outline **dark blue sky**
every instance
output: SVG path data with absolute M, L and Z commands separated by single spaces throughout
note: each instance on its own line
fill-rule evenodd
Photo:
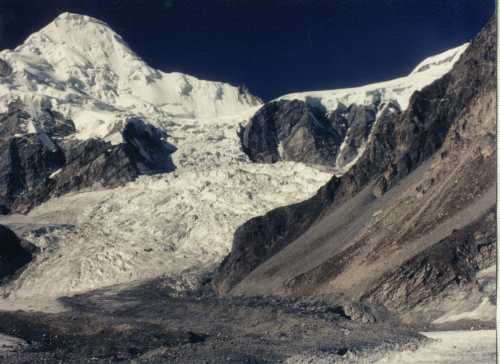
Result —
M 267 100 L 289 92 L 355 86 L 405 75 L 423 58 L 468 41 L 477 33 L 494 11 L 495 0 L 129 0 L 0 0 L 0 49 L 14 47 L 21 43 L 28 35 L 42 27 L 63 11 L 77 12 L 100 18 L 112 26 L 147 63 L 165 71 L 181 71 L 204 79 L 225 81 L 234 84 L 245 84 L 255 94 Z

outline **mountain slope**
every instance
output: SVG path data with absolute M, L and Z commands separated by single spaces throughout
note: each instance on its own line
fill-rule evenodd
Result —
M 424 60 L 408 76 L 392 80 L 354 88 L 311 92 L 296 93 L 284 96 L 267 104 L 258 111 L 243 128 L 241 132 L 242 146 L 252 161 L 270 163 L 280 160 L 290 160 L 323 165 L 332 168 L 335 174 L 340 175 L 346 172 L 358 159 L 364 151 L 371 137 L 374 127 L 392 114 L 400 114 L 408 107 L 410 96 L 450 71 L 469 44 L 465 44 Z
M 217 291 L 237 295 L 282 295 L 327 294 L 342 295 L 356 300 L 365 299 L 386 305 L 392 309 L 409 311 L 407 319 L 415 319 L 417 311 L 426 320 L 434 320 L 449 308 L 435 304 L 442 300 L 455 304 L 464 302 L 451 292 L 458 291 L 470 296 L 475 305 L 480 294 L 474 282 L 475 273 L 494 264 L 496 237 L 478 231 L 490 229 L 495 203 L 495 151 L 496 33 L 494 18 L 480 33 L 456 63 L 450 72 L 412 96 L 408 108 L 401 114 L 387 119 L 374 127 L 371 140 L 359 161 L 343 177 L 334 177 L 311 199 L 295 205 L 274 210 L 239 227 L 235 235 L 232 252 L 224 261 L 215 280 Z M 484 235 L 483 241 L 477 241 L 463 257 L 467 263 L 452 265 L 443 258 L 434 268 L 428 257 L 446 245 L 458 245 L 471 233 Z M 399 277 L 405 265 L 411 279 Z M 421 279 L 421 263 L 430 279 Z M 461 273 L 464 266 L 470 271 L 466 276 Z M 486 227 L 476 221 L 489 221 Z M 439 269 L 449 270 L 444 275 Z M 428 290 L 435 293 L 426 297 Z
M 292 161 L 280 161 L 272 165 L 252 163 L 242 150 L 238 136 L 239 124 L 248 122 L 261 107 L 259 100 L 231 86 L 206 81 L 192 82 L 188 95 L 175 93 L 184 84 L 172 76 L 150 68 L 133 53 L 114 32 L 97 19 L 65 13 L 14 51 L 4 51 L 1 85 L 13 91 L 11 95 L 0 93 L 0 99 L 4 101 L 18 95 L 28 117 L 22 122 L 1 124 L 0 133 L 11 143 L 17 139 L 33 141 L 31 145 L 39 146 L 43 134 L 70 156 L 81 148 L 87 152 L 75 154 L 93 158 L 76 158 L 74 164 L 49 166 L 42 175 L 48 186 L 56 186 L 55 193 L 44 191 L 45 198 L 26 215 L 8 215 L 0 219 L 22 237 L 32 242 L 41 249 L 40 253 L 15 281 L 2 288 L 3 293 L 11 299 L 39 296 L 59 296 L 114 284 L 165 276 L 172 278 L 180 288 L 192 286 L 213 270 L 230 248 L 231 239 L 240 223 L 273 209 L 308 198 L 331 177 L 331 173 Z M 144 157 L 157 155 L 145 152 L 156 146 L 175 146 L 175 152 L 168 155 L 172 172 L 146 176 Z M 138 138 L 131 124 L 160 137 L 155 144 L 148 138 Z M 307 225 L 310 218 L 301 212 L 304 220 L 299 219 L 295 226 Z M 150 80 L 134 79 L 134 72 L 151 76 Z M 135 153 L 126 158 L 119 152 L 134 147 Z M 115 183 L 101 183 L 109 175 L 117 177 Z M 136 95 L 149 97 L 143 104 L 137 102 Z M 353 113 L 363 114 L 362 105 L 353 107 Z M 123 164 L 110 163 L 115 157 Z M 216 92 L 219 86 L 230 91 Z M 54 277 L 61 277 L 55 285 Z

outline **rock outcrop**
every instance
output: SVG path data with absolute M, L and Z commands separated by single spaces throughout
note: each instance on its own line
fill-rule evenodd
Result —
M 339 109 L 332 113 L 331 118 L 335 115 L 335 119 L 331 121 L 333 125 L 339 124 L 339 113 L 340 115 L 340 125 L 347 125 L 347 129 L 343 138 L 343 147 L 339 152 L 336 159 L 336 165 L 340 170 L 344 169 L 355 161 L 363 152 L 368 141 L 375 122 L 381 123 L 385 123 L 384 119 L 392 118 L 401 113 L 400 105 L 395 101 L 391 101 L 386 104 L 382 104 L 376 103 L 372 105 L 351 105 L 346 111 L 338 113 Z
M 450 292 L 461 290 L 459 288 L 471 286 L 475 283 L 477 272 L 490 267 L 495 264 L 496 236 L 496 212 L 492 210 L 487 212 L 478 219 L 465 227 L 454 231 L 440 242 L 424 250 L 394 269 L 386 273 L 363 295 L 362 299 L 372 303 L 381 303 L 393 311 L 403 314 L 413 311 L 432 311 L 440 314 L 443 309 L 443 305 L 435 305 L 436 301 L 445 301 Z M 420 319 L 425 320 L 425 316 Z
M 241 132 L 242 150 L 255 162 L 263 162 L 272 163 L 282 160 L 298 161 L 313 164 L 333 165 L 341 141 L 340 136 L 336 133 L 331 124 L 321 111 L 308 105 L 302 101 L 276 101 L 263 106 L 251 119 Z
M 333 112 L 328 112 L 319 106 L 315 107 L 310 105 L 311 101 L 290 100 L 281 100 L 268 103 L 260 109 L 240 131 L 240 137 L 243 150 L 253 162 L 274 163 L 280 160 L 302 162 L 307 164 L 328 166 L 342 171 L 357 159 L 364 150 L 374 125 L 391 114 L 402 112 L 396 100 L 385 103 L 377 102 L 373 104 L 363 105 L 353 104 L 348 107 L 340 103 Z
M 12 67 L 5 61 L 1 59 L 0 60 L 0 77 L 3 78 L 10 76 L 12 72 Z

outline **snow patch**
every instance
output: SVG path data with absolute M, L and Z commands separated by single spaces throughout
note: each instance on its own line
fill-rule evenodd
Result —
M 474 363 L 478 364 L 495 363 L 496 359 L 496 334 L 494 330 L 480 330 L 476 331 L 456 331 L 434 332 L 425 332 L 424 335 L 434 340 L 428 344 L 424 344 L 414 351 L 393 352 L 387 354 L 386 357 L 375 362 L 377 364 L 384 364 L 417 363 L 422 364 L 426 363 L 455 364 L 467 364 Z
M 49 176 L 49 179 L 52 179 L 56 177 L 62 170 L 63 169 L 58 169 Z
M 305 353 L 292 356 L 285 361 L 286 364 L 356 364 L 360 363 L 391 364 L 431 364 L 435 363 L 444 364 L 492 364 L 496 362 L 496 334 L 494 330 L 480 330 L 478 331 L 462 331 L 428 332 L 420 333 L 431 340 L 416 347 L 410 345 L 411 349 L 401 350 L 389 350 L 382 348 L 376 348 L 370 352 L 348 352 L 342 356 L 323 353 Z
M 359 87 L 331 90 L 302 92 L 289 94 L 282 96 L 277 99 L 291 100 L 295 99 L 300 100 L 314 104 L 320 104 L 329 111 L 334 110 L 341 104 L 348 106 L 353 104 L 364 105 L 369 105 L 375 103 L 393 101 L 397 101 L 403 110 L 407 108 L 412 94 L 438 79 L 450 71 L 455 63 L 460 57 L 470 43 L 467 43 L 432 57 L 428 58 L 419 64 L 414 71 L 407 76 L 388 81 L 375 83 Z
M 1 334 L 0 335 L 0 357 L 4 357 L 3 356 L 2 354 L 6 354 L 18 352 L 28 347 L 28 346 L 27 342 L 19 338 L 7 335 Z

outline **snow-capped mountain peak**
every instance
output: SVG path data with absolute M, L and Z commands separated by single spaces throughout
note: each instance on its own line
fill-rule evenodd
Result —
M 26 51 L 41 55 L 51 61 L 68 66 L 78 65 L 89 67 L 103 67 L 108 65 L 114 70 L 125 70 L 136 62 L 135 66 L 147 67 L 141 59 L 130 49 L 121 36 L 116 33 L 104 22 L 88 16 L 69 13 L 63 13 L 47 26 L 28 37 L 24 44 L 15 49 L 19 51 Z M 61 58 L 62 54 L 66 58 Z
M 439 72 L 439 69 L 444 68 L 448 72 L 450 65 L 453 65 L 460 57 L 467 47 L 469 43 L 465 44 L 448 50 L 433 56 L 429 57 L 425 59 L 414 68 L 410 75 L 414 75 L 421 72 L 431 71 L 435 72 Z
M 169 119 L 175 117 L 187 118 L 214 117 L 237 114 L 260 104 L 260 100 L 252 95 L 245 89 L 220 82 L 204 81 L 192 76 L 176 72 L 166 73 L 148 66 L 126 43 L 121 36 L 114 32 L 106 23 L 88 16 L 69 13 L 63 13 L 47 26 L 32 35 L 16 49 L 0 51 L 0 59 L 8 71 L 0 77 L 0 104 L 4 109 L 12 99 L 19 99 L 35 112 L 41 104 L 49 105 L 75 121 L 80 138 L 105 137 L 118 142 L 120 138 L 112 135 L 123 120 L 130 116 L 137 116 L 160 126 Z

